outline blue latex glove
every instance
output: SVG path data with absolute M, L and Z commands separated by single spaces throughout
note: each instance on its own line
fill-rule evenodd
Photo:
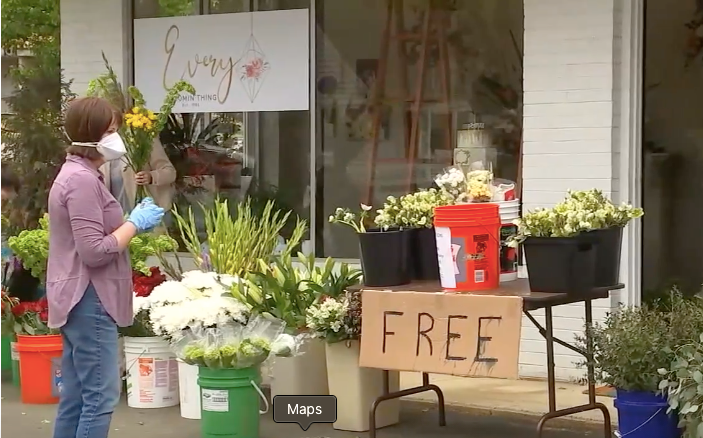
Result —
M 152 198 L 146 198 L 133 209 L 128 218 L 128 221 L 134 224 L 140 234 L 141 233 L 151 230 L 160 223 L 165 213 L 164 209 L 154 204 Z

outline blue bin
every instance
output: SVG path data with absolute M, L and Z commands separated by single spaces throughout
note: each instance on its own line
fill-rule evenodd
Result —
M 667 415 L 668 404 L 665 397 L 648 392 L 618 390 L 614 404 L 618 411 L 619 436 L 625 438 L 678 438 L 682 435 L 678 428 L 678 418 L 675 414 Z

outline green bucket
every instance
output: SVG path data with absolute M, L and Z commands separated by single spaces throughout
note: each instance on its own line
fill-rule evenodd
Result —
M 11 372 L 12 368 L 12 356 L 11 347 L 12 337 L 6 335 L 1 337 L 1 370 L 4 375 L 7 372 Z
M 268 401 L 262 392 L 259 386 L 261 378 L 259 368 L 255 367 L 240 369 L 213 369 L 200 366 L 198 382 L 201 389 L 201 422 L 202 438 L 259 438 L 260 414 L 266 413 L 269 407 Z M 259 410 L 259 401 L 260 397 L 264 401 L 266 408 L 263 412 Z

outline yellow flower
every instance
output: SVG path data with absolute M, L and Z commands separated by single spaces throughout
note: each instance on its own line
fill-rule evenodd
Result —
M 140 108 L 135 106 L 135 107 L 132 108 L 132 112 L 135 114 L 139 114 L 140 110 Z
M 136 120 L 132 122 L 132 127 L 136 128 L 140 128 L 143 124 L 144 123 L 140 120 Z
M 151 111 L 148 111 L 148 118 L 153 121 L 156 120 L 157 116 Z

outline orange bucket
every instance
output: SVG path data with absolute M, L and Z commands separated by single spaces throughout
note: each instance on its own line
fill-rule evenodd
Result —
M 498 204 L 477 203 L 436 207 L 434 222 L 436 237 L 441 286 L 445 289 L 459 291 L 475 291 L 496 289 L 499 285 L 500 275 L 500 230 L 501 222 Z
M 49 404 L 58 403 L 61 384 L 61 360 L 63 345 L 61 335 L 40 335 L 36 336 L 18 335 L 17 340 L 17 348 L 20 358 L 20 376 L 23 376 L 21 390 L 21 401 L 26 404 Z

